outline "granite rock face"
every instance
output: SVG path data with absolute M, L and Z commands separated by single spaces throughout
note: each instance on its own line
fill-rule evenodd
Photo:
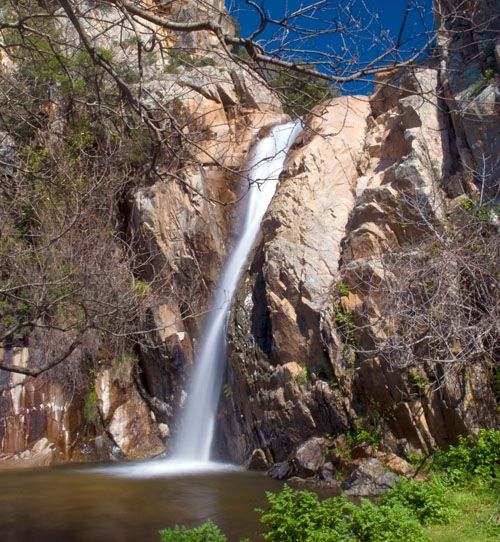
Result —
M 492 197 L 498 196 L 500 171 L 500 160 L 498 156 L 498 141 L 500 137 L 500 102 L 498 57 L 495 53 L 499 45 L 500 23 L 497 16 L 500 10 L 500 2 L 496 0 L 482 0 L 474 3 L 470 1 L 458 4 L 447 0 L 435 0 L 440 16 L 437 21 L 437 27 L 439 31 L 437 42 L 440 62 L 440 74 L 446 106 L 449 112 L 461 163 L 485 179 L 485 192 Z
M 332 323 L 335 315 L 323 309 L 334 296 L 342 240 L 355 200 L 355 188 L 365 135 L 369 104 L 365 98 L 348 97 L 336 99 L 321 107 L 292 150 L 275 197 L 262 226 L 262 238 L 248 272 L 243 277 L 229 326 L 230 357 L 227 382 L 234 392 L 221 406 L 222 425 L 231 443 L 231 459 L 243 462 L 250 448 L 268 449 L 275 461 L 284 460 L 299 443 L 314 435 L 341 431 L 349 426 L 353 415 L 349 396 L 333 385 L 342 371 L 340 366 L 339 346 Z
M 391 255 L 419 253 L 419 246 L 437 232 L 458 195 L 477 193 L 478 186 L 457 173 L 457 161 L 460 151 L 453 116 L 443 105 L 443 67 L 431 65 L 379 75 L 374 93 L 367 102 L 354 97 L 334 99 L 314 116 L 290 155 L 277 192 L 263 223 L 262 236 L 240 285 L 229 324 L 229 364 L 226 379 L 234 394 L 221 399 L 219 442 L 221 453 L 240 463 L 257 447 L 276 462 L 276 476 L 292 476 L 295 449 L 312 438 L 338 434 L 367 423 L 373 431 L 381 430 L 380 438 L 386 454 L 412 449 L 426 450 L 456 441 L 457 435 L 497 424 L 495 401 L 489 381 L 490 368 L 487 359 L 474 364 L 474 370 L 445 370 L 434 362 L 411 370 L 377 355 L 398 328 L 387 316 L 386 286 L 405 270 L 387 267 Z M 490 132 L 486 144 L 498 148 L 499 134 Z M 467 130 L 482 130 L 479 120 L 469 119 L 476 127 Z M 440 385 L 427 385 L 434 377 Z M 498 90 L 496 79 L 488 85 Z

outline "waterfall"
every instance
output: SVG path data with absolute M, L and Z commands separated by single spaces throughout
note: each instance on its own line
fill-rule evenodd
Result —
M 209 461 L 214 431 L 216 412 L 222 385 L 222 377 L 226 360 L 226 329 L 232 300 L 242 272 L 259 231 L 261 221 L 275 192 L 278 179 L 283 167 L 287 152 L 302 129 L 301 120 L 273 127 L 269 134 L 255 145 L 247 167 L 249 184 L 249 189 L 243 200 L 245 207 L 242 229 L 233 249 L 228 256 L 222 271 L 210 311 L 204 322 L 204 332 L 199 343 L 198 351 L 185 408 L 181 415 L 179 432 L 172 459 L 184 462 L 204 463 Z

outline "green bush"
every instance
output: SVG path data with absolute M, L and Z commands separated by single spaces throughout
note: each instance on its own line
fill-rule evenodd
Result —
M 423 530 L 417 519 L 409 509 L 400 504 L 382 505 L 376 505 L 370 501 L 364 499 L 360 506 L 353 505 L 351 516 L 346 520 L 350 523 L 354 538 L 358 542 L 419 542 L 425 540 Z
M 270 508 L 262 513 L 261 520 L 269 529 L 264 535 L 265 539 L 274 542 L 390 542 L 412 541 L 416 542 L 424 540 L 423 531 L 415 515 L 401 504 L 396 502 L 378 506 L 365 499 L 359 506 L 349 501 L 343 496 L 321 500 L 313 493 L 306 491 L 297 491 L 285 486 L 282 492 L 277 494 L 267 493 Z
M 348 284 L 342 281 L 340 281 L 337 285 L 337 290 L 340 296 L 348 296 L 349 294 L 349 288 Z
M 376 430 L 372 431 L 362 428 L 356 428 L 347 434 L 347 442 L 350 450 L 360 444 L 366 444 L 373 447 L 376 451 L 380 445 L 380 441 L 382 437 L 380 431 Z
M 181 526 L 176 526 L 172 529 L 160 530 L 160 538 L 161 542 L 227 542 L 227 536 L 223 535 L 217 526 L 210 520 L 196 528 L 191 529 Z
M 473 478 L 477 478 L 483 481 L 488 482 L 499 477 L 500 467 L 500 431 L 493 429 L 481 429 L 476 436 L 459 437 L 459 443 L 455 446 L 451 446 L 448 450 L 437 455 L 434 464 L 434 469 L 443 472 L 448 481 L 454 484 L 462 484 L 468 482 Z
M 265 539 L 274 542 L 315 542 L 339 539 L 347 542 L 354 539 L 350 534 L 348 524 L 343 520 L 353 505 L 343 497 L 328 499 L 321 501 L 316 494 L 308 491 L 296 491 L 285 485 L 281 493 L 266 493 L 270 509 L 261 510 L 261 522 L 270 529 L 263 535 Z
M 409 479 L 404 479 L 396 486 L 388 491 L 381 501 L 381 505 L 393 507 L 400 506 L 411 512 L 418 520 L 422 525 L 441 524 L 447 524 L 456 514 L 448 505 L 449 498 L 448 489 L 441 479 L 434 477 L 424 483 Z

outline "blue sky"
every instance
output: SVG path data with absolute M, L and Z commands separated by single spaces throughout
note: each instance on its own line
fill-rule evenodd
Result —
M 296 28 L 286 29 L 278 24 L 269 24 L 266 28 L 256 39 L 265 49 L 288 59 L 298 59 L 315 64 L 319 70 L 332 74 L 347 75 L 349 71 L 371 62 L 383 52 L 394 47 L 400 36 L 400 45 L 397 51 L 386 57 L 383 62 L 389 63 L 412 55 L 414 51 L 422 47 L 432 29 L 431 0 L 253 0 L 262 6 L 269 16 L 277 21 L 281 20 L 286 14 L 315 3 L 318 7 L 315 11 L 306 13 L 293 19 L 292 24 Z M 247 37 L 258 28 L 260 19 L 255 9 L 247 4 L 245 0 L 227 0 L 227 5 L 240 25 L 242 37 Z M 343 92 L 369 92 L 371 83 L 362 81 L 347 86 Z M 401 25 L 408 5 L 410 6 L 404 32 L 399 36 Z M 320 30 L 322 35 L 313 35 L 314 30 Z

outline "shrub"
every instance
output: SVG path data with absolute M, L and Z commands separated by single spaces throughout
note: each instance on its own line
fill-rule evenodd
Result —
M 337 289 L 340 296 L 348 296 L 349 294 L 349 288 L 348 284 L 342 281 L 340 281 L 337 285 Z
M 315 542 L 339 539 L 347 542 L 355 539 L 350 536 L 348 525 L 343 519 L 349 511 L 354 506 L 343 497 L 327 499 L 321 502 L 317 495 L 308 491 L 296 491 L 285 485 L 281 493 L 266 493 L 270 507 L 266 510 L 261 510 L 261 522 L 269 527 L 269 531 L 264 534 L 265 539 L 274 542 Z
M 381 435 L 376 432 L 371 432 L 368 430 L 361 428 L 356 428 L 347 434 L 347 441 L 350 449 L 351 449 L 360 444 L 367 444 L 377 450 L 380 445 Z
M 191 529 L 181 526 L 176 526 L 171 529 L 160 530 L 160 538 L 161 542 L 227 542 L 227 538 L 212 521 L 209 520 L 198 527 Z
M 97 394 L 95 390 L 94 386 L 92 386 L 87 395 L 85 402 L 83 411 L 85 420 L 89 423 L 94 424 L 98 423 L 99 417 L 98 402 L 99 402 Z
M 341 333 L 343 339 L 346 345 L 353 347 L 355 346 L 355 333 L 356 327 L 353 312 L 349 310 L 344 310 L 340 303 L 335 304 L 335 323 Z
M 295 375 L 295 381 L 298 385 L 303 386 L 307 384 L 309 376 L 309 372 L 308 368 L 304 367 L 302 368 L 301 368 L 300 372 Z
M 378 506 L 367 500 L 363 500 L 360 506 L 353 506 L 351 517 L 347 520 L 351 523 L 351 528 L 355 536 L 355 540 L 361 542 L 400 542 L 405 541 L 417 542 L 424 541 L 425 537 L 422 528 L 417 519 L 408 508 L 400 504 L 382 505 Z
M 408 510 L 424 525 L 448 523 L 456 514 L 447 504 L 449 500 L 448 489 L 441 479 L 434 477 L 428 481 L 423 483 L 407 479 L 402 480 L 398 485 L 390 489 L 382 499 L 382 505 L 395 507 L 398 506 L 403 507 Z
M 310 112 L 313 107 L 323 101 L 338 95 L 337 91 L 330 87 L 329 83 L 323 79 L 307 74 L 285 69 L 278 74 L 275 78 L 270 81 L 270 86 L 278 91 L 282 100 L 285 111 L 293 117 L 297 117 L 302 116 Z M 312 68 L 309 65 L 303 64 L 303 68 Z
M 388 542 L 412 541 L 416 542 L 424 540 L 423 532 L 418 520 L 409 509 L 398 503 L 378 506 L 364 499 L 359 506 L 349 501 L 344 496 L 325 499 L 321 501 L 316 495 L 307 491 L 295 491 L 286 486 L 280 494 L 267 493 L 270 508 L 262 513 L 261 521 L 271 529 L 263 535 L 265 539 L 274 542 Z
M 478 432 L 477 437 L 472 435 L 465 437 L 460 437 L 459 442 L 456 446 L 452 446 L 446 451 L 438 454 L 434 463 L 434 470 L 443 471 L 448 481 L 455 484 L 461 484 L 469 481 L 475 477 L 487 482 L 492 480 L 498 478 L 500 467 L 500 431 L 493 429 L 483 429 Z

